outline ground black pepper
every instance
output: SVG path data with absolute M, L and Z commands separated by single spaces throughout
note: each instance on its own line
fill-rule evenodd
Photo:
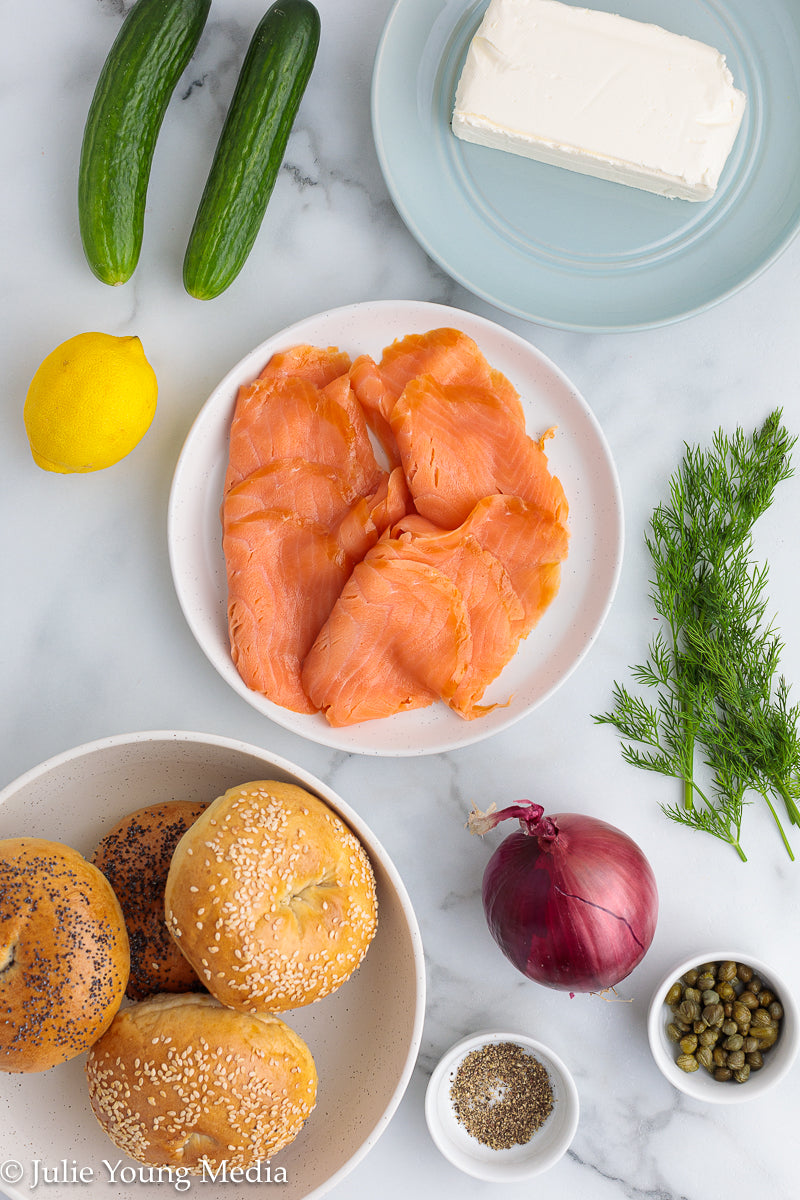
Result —
M 543 1124 L 553 1109 L 553 1093 L 546 1068 L 534 1057 L 517 1044 L 505 1042 L 487 1044 L 467 1054 L 459 1066 L 452 1081 L 450 1093 L 457 1119 L 467 1132 L 484 1145 L 496 1150 L 509 1148 L 526 1143 Z

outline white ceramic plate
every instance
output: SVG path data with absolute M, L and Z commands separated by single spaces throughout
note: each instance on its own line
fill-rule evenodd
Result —
M 236 692 L 271 720 L 310 740 L 349 752 L 393 756 L 444 752 L 479 741 L 527 715 L 550 696 L 584 658 L 605 618 L 618 581 L 623 545 L 623 514 L 618 478 L 605 438 L 588 405 L 559 369 L 528 342 L 488 320 L 451 307 L 412 301 L 388 301 L 358 304 L 311 316 L 265 341 L 235 366 L 210 396 L 191 429 L 176 467 L 169 504 L 168 537 L 174 585 L 187 622 L 208 659 Z M 274 352 L 300 342 L 337 346 L 354 356 L 365 352 L 379 358 L 384 347 L 397 337 L 442 326 L 455 326 L 473 337 L 491 364 L 506 374 L 522 396 L 529 433 L 536 437 L 556 425 L 557 433 L 546 445 L 551 468 L 563 483 L 570 506 L 570 555 L 564 566 L 559 594 L 508 667 L 486 692 L 485 702 L 512 700 L 510 704 L 472 721 L 464 721 L 443 704 L 335 730 L 320 714 L 299 714 L 280 707 L 245 686 L 230 657 L 226 612 L 227 588 L 219 512 L 228 451 L 228 435 L 238 387 L 254 379 Z
M 31 835 L 63 841 L 89 856 L 100 839 L 122 816 L 144 805 L 167 799 L 211 800 L 231 786 L 263 778 L 286 780 L 306 788 L 328 803 L 356 833 L 369 854 L 376 876 L 380 917 L 378 932 L 360 968 L 338 992 L 315 1004 L 283 1014 L 286 1021 L 307 1041 L 317 1064 L 320 1081 L 317 1106 L 295 1141 L 271 1161 L 285 1169 L 287 1181 L 274 1188 L 263 1174 L 261 1187 L 252 1183 L 253 1195 L 291 1200 L 318 1200 L 363 1158 L 387 1126 L 403 1096 L 415 1064 L 421 1038 L 425 1003 L 424 959 L 418 926 L 406 889 L 386 851 L 360 817 L 323 782 L 281 758 L 245 743 L 203 734 L 168 731 L 117 736 L 83 746 L 44 762 L 0 792 L 0 837 Z M 159 1200 L 174 1193 L 174 1183 L 112 1182 L 107 1163 L 134 1166 L 107 1138 L 92 1114 L 85 1085 L 84 1055 L 45 1073 L 24 1075 L 0 1073 L 0 1159 L 21 1163 L 22 1176 L 16 1180 L 7 1170 L 0 1181 L 0 1190 L 16 1200 L 46 1193 L 50 1200 L 71 1200 L 85 1189 L 68 1182 L 33 1185 L 33 1160 L 54 1171 L 63 1161 L 91 1171 L 92 1200 Z M 202 1183 L 201 1194 L 208 1200 L 229 1200 L 237 1189 L 220 1181 Z
M 594 0 L 590 7 L 609 10 L 704 41 L 724 52 L 736 83 L 748 97 L 743 123 L 714 198 L 704 204 L 672 200 L 455 139 L 450 127 L 454 95 L 467 50 L 487 6 L 487 0 L 396 0 L 376 54 L 372 90 L 372 120 L 376 149 L 387 187 L 402 219 L 426 252 L 462 285 L 506 311 L 539 323 L 577 330 L 633 330 L 670 323 L 707 308 L 740 289 L 778 257 L 800 227 L 800 172 L 797 168 L 797 131 L 800 124 L 800 8 L 795 0 L 756 4 L 751 0 Z

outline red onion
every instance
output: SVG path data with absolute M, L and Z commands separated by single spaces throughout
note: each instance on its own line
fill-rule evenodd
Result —
M 483 834 L 505 819 L 518 817 L 521 829 L 508 836 L 494 852 L 484 872 L 482 897 L 489 930 L 505 955 L 524 975 L 546 986 L 576 992 L 599 991 L 613 987 L 630 973 L 645 956 L 654 935 L 658 909 L 658 897 L 654 873 L 639 846 L 621 830 L 601 820 L 582 814 L 560 814 L 547 818 L 541 805 L 527 801 L 496 811 L 470 813 L 469 831 Z

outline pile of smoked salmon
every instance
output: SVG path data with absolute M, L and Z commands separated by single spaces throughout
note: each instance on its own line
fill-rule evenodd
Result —
M 240 388 L 232 422 L 222 515 L 231 655 L 245 684 L 280 706 L 303 713 L 323 712 L 332 726 L 344 726 L 443 701 L 468 720 L 491 710 L 479 701 L 556 594 L 568 547 L 567 502 L 560 482 L 550 473 L 542 442 L 527 435 L 520 398 L 508 379 L 490 366 L 473 340 L 457 329 L 441 328 L 395 340 L 377 362 L 365 354 L 352 360 L 337 349 L 298 345 L 273 356 L 256 381 Z M 379 465 L 373 443 L 381 446 L 387 467 Z

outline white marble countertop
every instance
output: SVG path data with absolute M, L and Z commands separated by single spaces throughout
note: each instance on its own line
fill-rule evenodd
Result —
M 737 943 L 776 965 L 800 988 L 800 863 L 790 864 L 766 814 L 756 807 L 745 816 L 746 866 L 728 846 L 670 823 L 658 809 L 677 795 L 672 783 L 624 765 L 615 736 L 590 718 L 609 703 L 611 683 L 641 658 L 652 625 L 642 533 L 685 441 L 705 442 L 719 425 L 752 428 L 779 404 L 792 431 L 800 433 L 799 240 L 748 287 L 701 316 L 653 331 L 614 335 L 565 332 L 507 317 L 456 285 L 424 255 L 395 212 L 381 177 L 369 127 L 371 62 L 391 1 L 321 0 L 322 46 L 261 236 L 241 277 L 225 295 L 204 305 L 186 296 L 179 265 L 210 155 L 242 54 L 263 7 L 250 0 L 215 0 L 200 49 L 166 117 L 153 166 L 143 256 L 132 282 L 113 290 L 94 279 L 82 258 L 75 204 L 77 158 L 83 124 L 99 66 L 129 4 L 116 0 L 35 0 L 5 8 L 0 95 L 3 176 L 0 339 L 4 380 L 0 469 L 3 496 L 0 785 L 61 750 L 114 733 L 173 728 L 227 735 L 267 747 L 322 777 L 364 816 L 392 855 L 415 903 L 425 943 L 429 996 L 421 1053 L 410 1087 L 390 1127 L 364 1161 L 331 1194 L 332 1200 L 423 1196 L 483 1198 L 498 1189 L 462 1176 L 439 1155 L 426 1133 L 422 1098 L 431 1069 L 446 1047 L 467 1033 L 491 1026 L 522 1030 L 552 1046 L 573 1070 L 583 1106 L 578 1131 L 567 1157 L 534 1184 L 541 1199 L 579 1195 L 601 1200 L 768 1196 L 788 1200 L 797 1194 L 794 1154 L 800 1107 L 797 1070 L 765 1098 L 734 1106 L 704 1107 L 669 1087 L 649 1057 L 644 1020 L 650 992 L 671 962 L 704 945 Z M 450 754 L 396 760 L 343 755 L 302 740 L 265 720 L 225 686 L 196 645 L 177 604 L 166 554 L 166 507 L 174 463 L 195 415 L 217 381 L 247 350 L 293 321 L 326 308 L 381 298 L 431 299 L 484 315 L 512 329 L 552 358 L 582 392 L 602 425 L 618 465 L 626 511 L 627 552 L 612 613 L 588 657 L 547 706 L 492 739 Z M 639 842 L 654 866 L 661 894 L 660 920 L 651 950 L 620 990 L 627 1004 L 549 991 L 516 974 L 488 937 L 480 907 L 480 878 L 491 847 L 468 838 L 463 826 L 470 805 L 541 799 L 550 811 L 582 810 L 618 824 Z M 42 473 L 30 460 L 21 409 L 34 367 L 61 340 L 88 329 L 139 334 L 161 382 L 156 421 L 136 452 L 109 470 L 81 477 Z M 800 687 L 797 531 L 800 477 L 782 485 L 775 507 L 760 523 L 756 546 L 770 560 L 770 603 L 785 640 L 784 671 Z M 531 1194 L 534 1185 L 510 1185 L 507 1200 Z M 14 1153 L 3 1141 L 0 1111 L 0 1157 Z

